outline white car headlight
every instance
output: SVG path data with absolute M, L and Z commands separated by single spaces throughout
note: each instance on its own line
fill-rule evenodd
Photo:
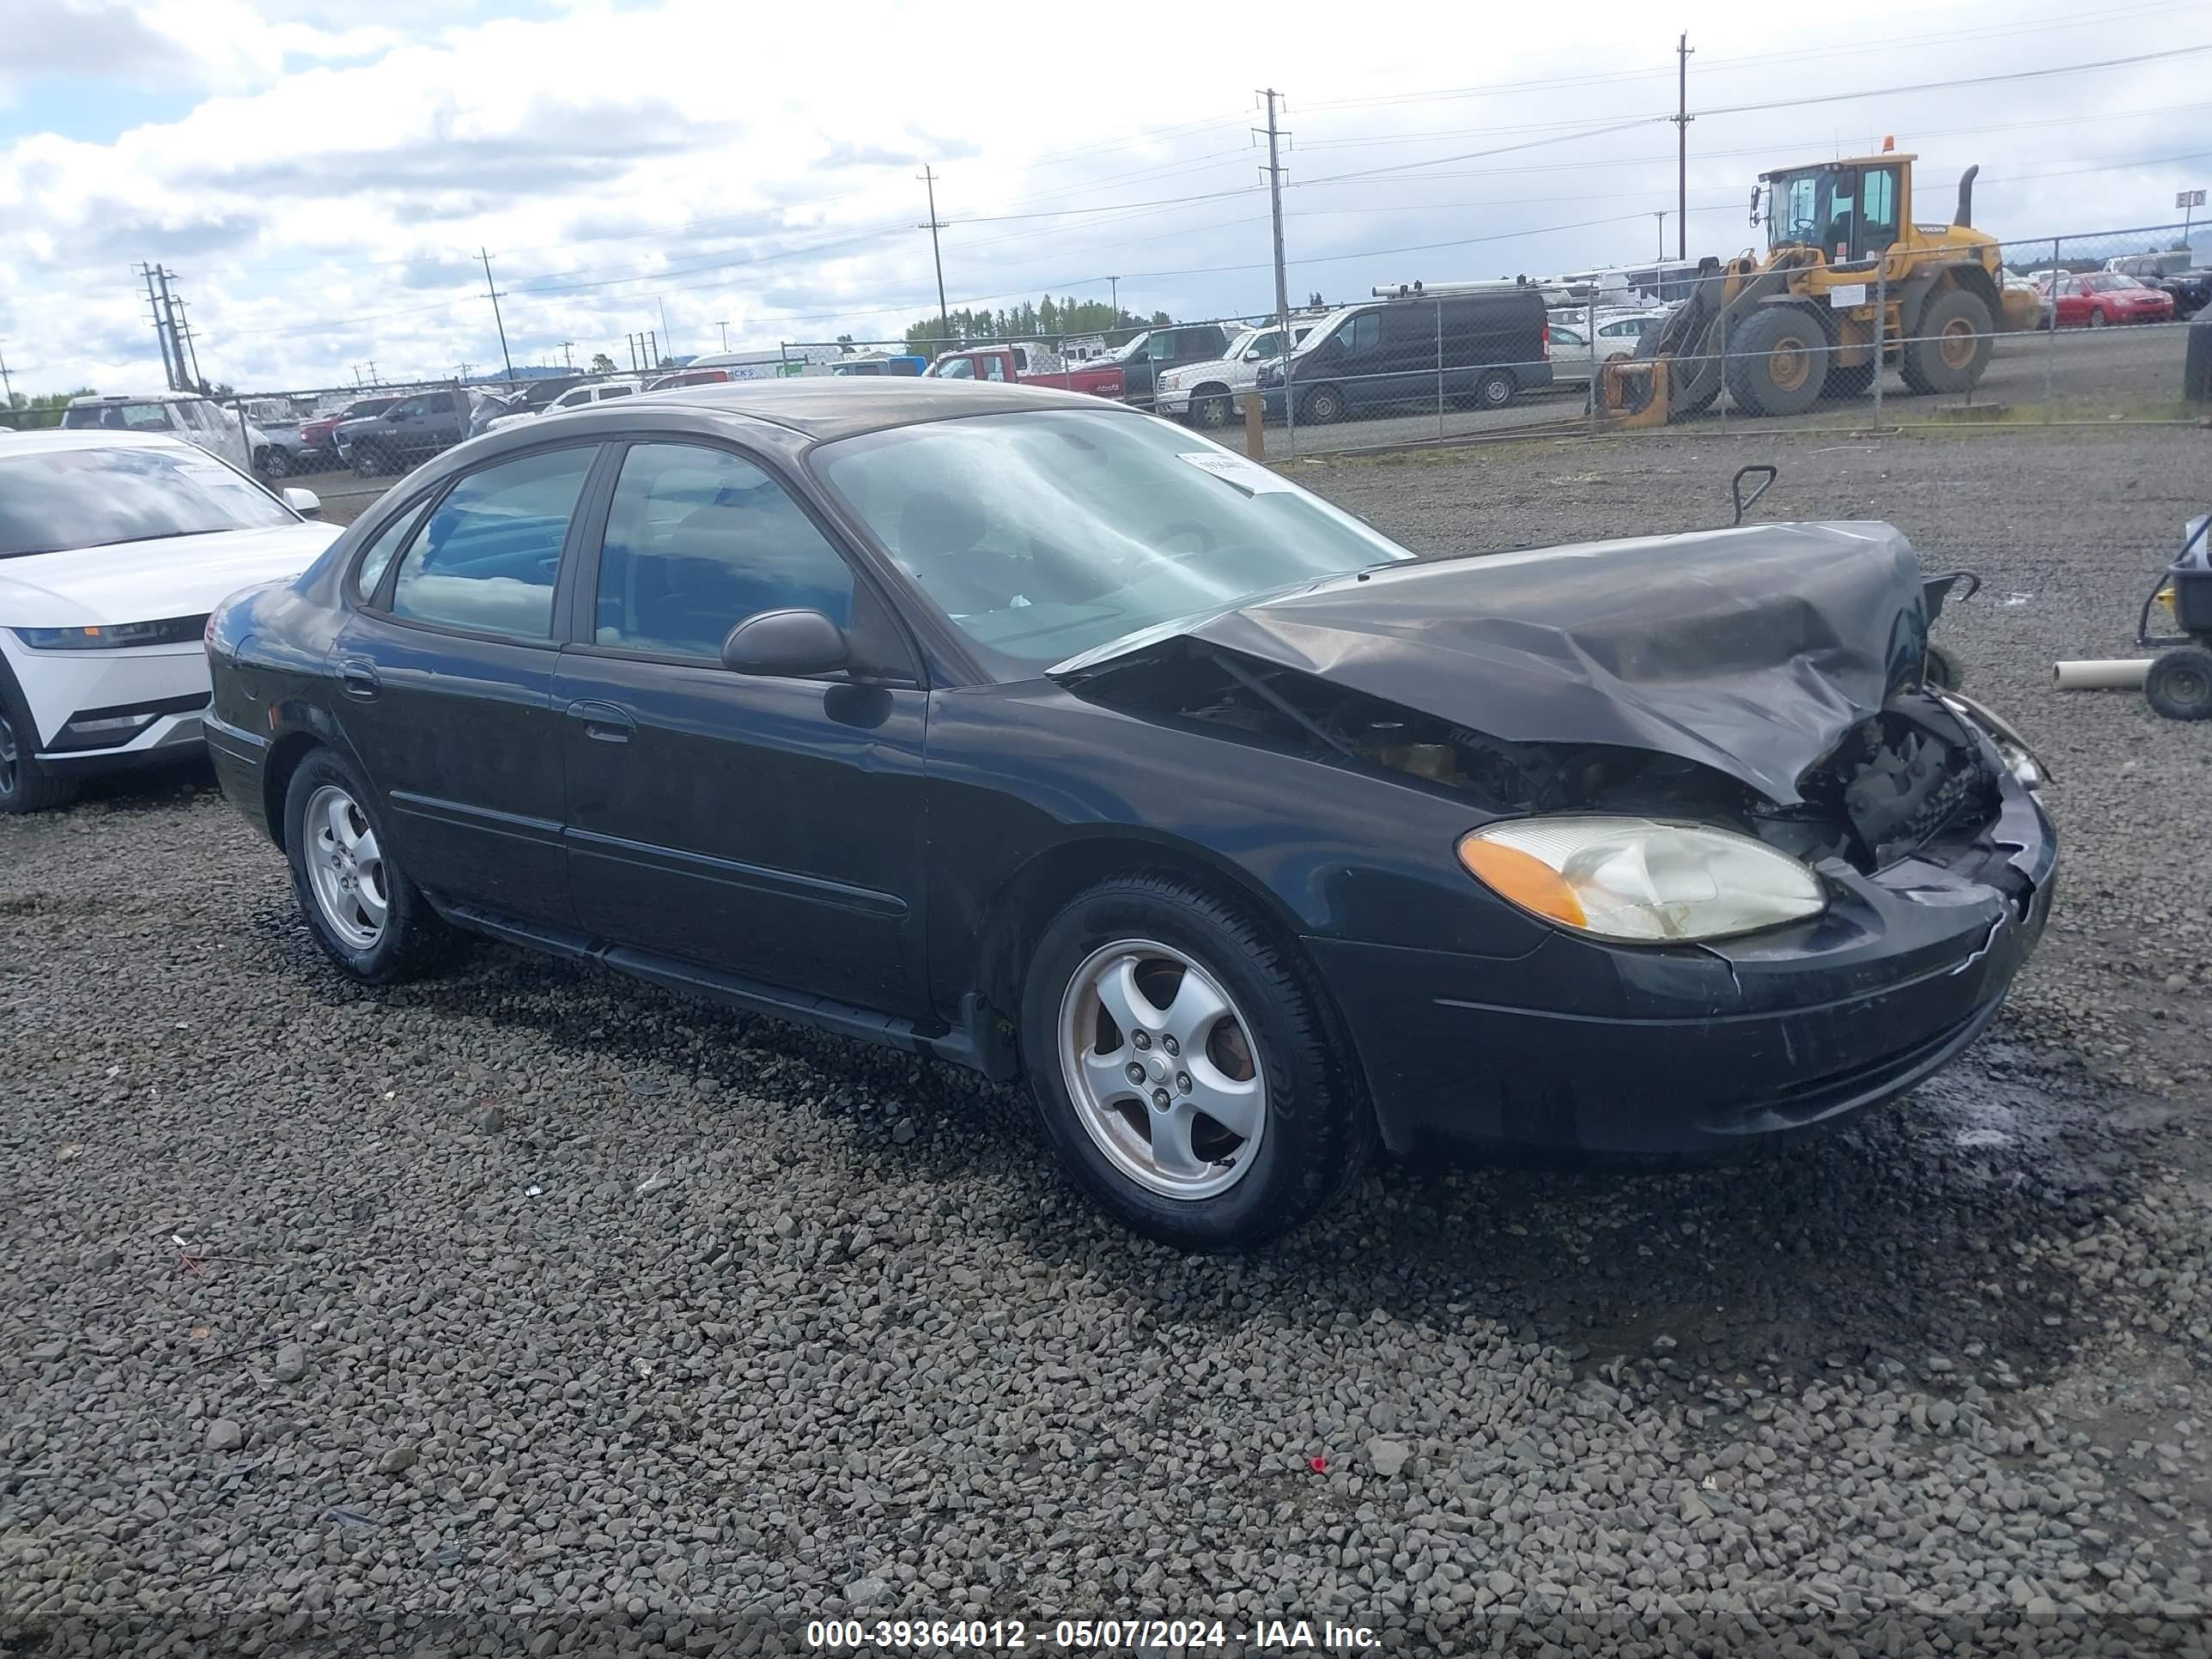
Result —
M 1629 817 L 1562 817 L 1510 820 L 1470 833 L 1457 844 L 1462 865 L 1492 890 L 1524 909 L 1585 933 L 1620 942 L 1665 943 L 1705 939 L 1746 933 L 1819 915 L 1826 904 L 1819 878 L 1800 862 L 1749 837 L 1716 829 Z

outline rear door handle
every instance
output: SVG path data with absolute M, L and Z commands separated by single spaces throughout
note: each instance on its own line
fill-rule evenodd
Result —
M 348 697 L 360 701 L 374 701 L 380 692 L 380 682 L 374 664 L 366 659 L 349 659 L 340 663 L 339 676 L 342 690 Z
M 635 733 L 636 722 L 634 717 L 619 706 L 603 702 L 584 701 L 570 703 L 567 711 L 569 717 L 582 722 L 586 737 L 593 740 L 610 743 L 628 743 Z

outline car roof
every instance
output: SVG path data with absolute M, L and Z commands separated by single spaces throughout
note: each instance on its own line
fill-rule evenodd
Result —
M 167 402 L 207 401 L 200 393 L 166 390 L 135 393 L 84 394 L 70 398 L 69 408 Z
M 1094 395 L 1030 386 L 904 377 L 824 377 L 709 384 L 646 393 L 615 405 L 629 415 L 659 403 L 726 412 L 781 426 L 821 442 L 869 432 L 946 419 L 1027 410 L 1128 408 Z
M 114 430 L 97 428 L 55 428 L 19 431 L 9 447 L 10 455 L 34 452 L 53 452 L 101 448 L 145 447 L 183 452 L 199 458 L 206 453 L 182 441 L 164 434 Z

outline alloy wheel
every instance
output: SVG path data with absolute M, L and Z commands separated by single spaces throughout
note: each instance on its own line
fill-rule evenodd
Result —
M 362 952 L 374 949 L 383 936 L 390 907 L 387 873 L 376 835 L 358 803 L 343 788 L 327 783 L 316 790 L 307 801 L 302 819 L 306 842 L 305 860 L 310 885 L 325 923 L 349 948 Z
M 0 711 L 0 797 L 12 797 L 16 790 L 22 762 L 15 730 L 4 713 Z
M 1094 950 L 1073 975 L 1061 1000 L 1058 1025 L 1063 1079 L 1083 1128 L 1118 1172 L 1151 1192 L 1187 1202 L 1212 1198 L 1234 1187 L 1249 1173 L 1265 1136 L 1268 1117 L 1267 1087 L 1248 1022 L 1215 977 L 1189 955 L 1156 940 L 1125 938 Z

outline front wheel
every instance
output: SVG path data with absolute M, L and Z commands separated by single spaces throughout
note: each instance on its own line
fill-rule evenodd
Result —
M 2092 310 L 2087 319 L 2089 326 L 2094 329 L 2106 327 L 2110 320 L 2106 312 L 2100 308 Z
M 271 477 L 281 478 L 290 476 L 294 470 L 289 453 L 281 447 L 271 446 L 264 452 L 261 468 Z
M 76 797 L 76 781 L 46 772 L 36 759 L 37 726 L 4 669 L 0 667 L 0 815 L 32 813 L 65 805 Z
M 367 477 L 378 476 L 386 469 L 380 451 L 374 445 L 363 443 L 356 446 L 353 454 L 353 467 L 357 476 Z
M 1194 395 L 1191 404 L 1191 417 L 1195 426 L 1206 429 L 1218 429 L 1226 427 L 1230 422 L 1232 412 L 1231 400 L 1226 392 L 1217 389 L 1207 389 Z
M 1372 1116 L 1350 1085 L 1307 969 L 1234 908 L 1176 878 L 1145 875 L 1109 878 L 1075 898 L 1048 926 L 1028 965 L 1021 1010 L 1021 1048 L 1043 1127 L 1062 1164 L 1104 1209 L 1133 1231 L 1188 1250 L 1253 1243 L 1301 1225 L 1340 1195 L 1364 1166 L 1375 1139 Z
M 319 945 L 347 975 L 365 983 L 388 984 L 420 975 L 440 964 L 449 955 L 456 936 L 392 857 L 381 825 L 369 807 L 370 793 L 349 764 L 327 750 L 319 750 L 301 763 L 289 781 L 285 804 L 284 841 L 297 902 Z

